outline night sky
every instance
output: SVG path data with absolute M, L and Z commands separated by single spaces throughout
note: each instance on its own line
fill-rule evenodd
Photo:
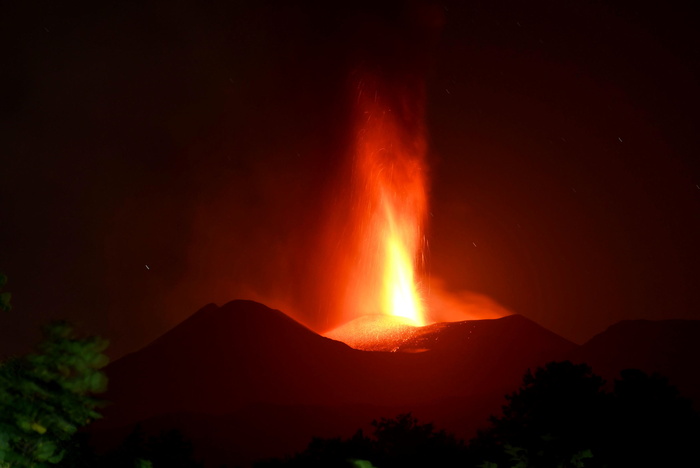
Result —
M 431 188 L 425 289 L 445 289 L 460 297 L 483 295 L 579 343 L 623 319 L 700 318 L 700 118 L 700 17 L 691 6 L 625 1 L 450 1 L 446 2 L 354 1 L 104 1 L 5 1 L 0 8 L 2 65 L 0 69 L 0 271 L 8 275 L 15 309 L 0 317 L 0 355 L 23 352 L 37 339 L 39 326 L 53 318 L 66 318 L 112 341 L 112 357 L 140 348 L 205 305 L 246 297 L 283 310 L 320 333 L 335 324 L 327 296 L 330 267 L 319 246 L 324 220 L 341 183 L 351 137 L 349 89 L 357 67 L 370 67 L 382 76 L 425 79 Z

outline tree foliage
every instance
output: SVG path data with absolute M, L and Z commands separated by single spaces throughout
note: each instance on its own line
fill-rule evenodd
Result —
M 177 429 L 164 430 L 155 435 L 148 436 L 141 425 L 137 424 L 132 431 L 116 449 L 99 457 L 97 465 L 103 468 L 201 468 L 202 464 L 194 458 L 192 443 Z
M 97 410 L 101 402 L 93 395 L 106 390 L 107 378 L 101 370 L 109 360 L 103 353 L 108 343 L 104 340 L 96 337 L 79 337 L 67 322 L 55 322 L 43 328 L 43 339 L 37 348 L 37 352 L 23 357 L 10 359 L 0 365 L 0 467 L 43 467 L 57 463 L 63 458 L 66 448 L 78 429 L 100 416 Z
M 334 438 L 327 439 L 315 438 L 304 451 L 286 460 L 273 460 L 257 463 L 257 468 L 282 466 L 289 467 L 349 468 L 374 466 L 384 468 L 401 468 L 438 466 L 442 467 L 461 466 L 464 452 L 464 445 L 453 436 L 441 430 L 436 430 L 433 425 L 420 423 L 410 412 L 393 418 L 383 418 L 372 421 L 373 431 L 371 436 L 366 436 L 362 430 L 358 430 L 355 435 L 348 439 Z
M 437 466 L 446 467 L 460 464 L 458 460 L 464 448 L 463 443 L 443 430 L 437 430 L 432 423 L 421 423 L 409 413 L 399 415 L 395 418 L 377 420 L 373 421 L 375 445 L 375 456 L 376 464 L 382 467 L 414 467 Z
M 700 420 L 688 400 L 681 398 L 676 388 L 669 384 L 667 379 L 655 374 L 649 375 L 639 369 L 622 370 L 620 379 L 615 381 L 613 392 L 605 392 L 603 379 L 592 373 L 590 366 L 563 361 L 551 363 L 525 375 L 521 386 L 517 391 L 506 396 L 508 401 L 499 417 L 491 417 L 491 427 L 481 432 L 470 444 L 470 459 L 474 462 L 487 460 L 481 466 L 493 468 L 524 468 L 531 467 L 554 468 L 582 468 L 628 466 L 683 466 L 696 457 L 693 451 L 700 437 Z
M 593 373 L 589 366 L 566 361 L 550 363 L 534 371 L 528 370 L 524 377 L 522 387 L 505 397 L 509 403 L 502 408 L 502 415 L 491 418 L 491 427 L 481 433 L 472 444 L 474 451 L 482 451 L 484 457 L 497 462 L 499 466 L 574 466 L 571 461 L 582 452 L 598 449 L 599 438 L 592 429 L 600 425 L 607 411 L 609 397 L 603 390 L 604 380 Z
M 676 387 L 670 384 L 667 378 L 655 373 L 650 375 L 638 369 L 628 369 L 621 372 L 621 379 L 614 381 L 613 404 L 609 417 L 605 422 L 606 432 L 614 442 L 605 453 L 606 458 L 610 460 L 610 466 L 691 466 L 697 464 L 697 448 L 700 441 L 700 416 L 693 410 L 691 401 L 682 397 Z

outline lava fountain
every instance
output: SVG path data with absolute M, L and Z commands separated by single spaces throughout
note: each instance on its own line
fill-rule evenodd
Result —
M 383 104 L 375 92 L 367 97 L 361 87 L 358 98 L 361 110 L 355 158 L 355 182 L 364 193 L 359 196 L 360 211 L 365 232 L 361 239 L 361 270 L 358 274 L 364 276 L 365 297 L 373 297 L 371 290 L 380 285 L 378 310 L 384 315 L 403 318 L 417 325 L 425 325 L 423 306 L 416 279 L 416 263 L 422 252 L 423 227 L 427 206 L 424 160 L 425 143 L 421 135 L 409 137 L 399 125 L 393 110 Z M 367 274 L 365 267 L 377 272 L 379 279 Z
M 358 83 L 355 103 L 355 125 L 352 160 L 350 170 L 350 204 L 346 219 L 341 219 L 349 253 L 345 268 L 346 287 L 342 304 L 346 324 L 328 333 L 327 336 L 349 343 L 356 340 L 359 335 L 392 333 L 428 323 L 420 289 L 419 272 L 424 263 L 423 248 L 425 243 L 424 232 L 427 210 L 426 142 L 421 104 L 416 105 L 415 93 L 402 93 L 393 88 L 388 98 L 381 93 L 389 88 L 380 86 L 376 80 L 365 78 Z

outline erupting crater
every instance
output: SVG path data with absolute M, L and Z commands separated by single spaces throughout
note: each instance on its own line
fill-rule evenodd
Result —
M 340 341 L 357 350 L 366 351 L 416 353 L 428 351 L 434 347 L 435 341 L 439 338 L 441 331 L 469 325 L 473 321 L 445 322 L 440 322 L 422 326 L 405 318 L 380 314 L 361 316 L 322 335 L 333 340 Z
M 326 337 L 343 342 L 353 348 L 368 351 L 397 351 L 401 344 L 411 339 L 419 329 L 414 321 L 402 317 L 382 314 L 374 314 L 360 317 L 350 321 L 326 333 Z
M 423 250 L 425 245 L 424 228 L 428 207 L 425 127 L 424 123 L 422 83 L 415 83 L 411 92 L 404 86 L 393 86 L 372 73 L 363 73 L 358 81 L 354 103 L 354 130 L 351 163 L 344 174 L 342 187 L 347 187 L 346 197 L 339 207 L 344 216 L 337 217 L 331 237 L 336 248 L 340 247 L 344 256 L 337 266 L 337 282 L 342 285 L 340 313 L 345 323 L 326 335 L 358 349 L 391 351 L 398 343 L 411 337 L 417 328 L 428 324 L 421 295 L 420 269 L 424 264 Z

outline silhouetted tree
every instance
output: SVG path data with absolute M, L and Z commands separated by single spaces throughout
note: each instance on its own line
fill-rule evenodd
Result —
M 139 423 L 134 428 L 124 439 L 118 447 L 100 457 L 100 466 L 106 468 L 137 468 L 140 460 L 145 460 L 148 455 L 145 432 Z
M 383 468 L 402 467 L 417 467 L 438 466 L 442 467 L 461 466 L 464 448 L 463 443 L 451 435 L 442 430 L 436 430 L 432 423 L 422 424 L 409 413 L 400 415 L 391 419 L 382 419 L 373 421 L 375 444 L 375 454 L 370 459 Z
M 679 397 L 677 389 L 669 384 L 667 379 L 657 375 L 650 376 L 639 370 L 622 370 L 620 381 L 616 379 L 614 393 L 603 392 L 603 379 L 592 373 L 589 366 L 566 361 L 550 363 L 534 372 L 528 371 L 519 390 L 507 396 L 508 401 L 501 416 L 491 418 L 491 427 L 482 432 L 470 443 L 469 450 L 472 464 L 486 461 L 482 466 L 490 468 L 516 467 L 520 468 L 603 467 L 687 466 L 697 456 L 693 452 L 700 438 L 699 420 L 689 401 Z
M 199 462 L 195 461 L 191 442 L 185 438 L 179 430 L 175 429 L 170 429 L 148 439 L 146 460 L 149 460 L 154 468 L 198 468 L 202 466 Z
M 293 456 L 282 459 L 272 459 L 261 461 L 255 464 L 256 468 L 290 467 L 329 468 L 352 468 L 356 467 L 355 460 L 364 460 L 374 457 L 375 448 L 372 440 L 364 435 L 360 428 L 350 439 L 334 438 L 313 438 L 305 450 Z
M 93 395 L 105 389 L 107 381 L 102 369 L 108 361 L 103 352 L 107 345 L 106 341 L 96 337 L 78 337 L 70 325 L 65 322 L 55 322 L 43 328 L 44 338 L 38 346 L 38 352 L 19 358 L 12 358 L 0 365 L 0 467 L 41 467 L 57 463 L 63 458 L 72 438 L 78 429 L 100 416 L 96 410 L 100 403 Z
M 481 433 L 471 444 L 471 451 L 484 459 L 495 462 L 500 466 L 510 466 L 514 459 L 531 466 L 554 467 L 571 465 L 573 459 L 590 450 L 595 455 L 600 442 L 594 429 L 599 429 L 608 406 L 608 398 L 602 389 L 605 380 L 592 373 L 590 366 L 583 364 L 575 365 L 568 361 L 550 363 L 534 372 L 528 370 L 523 379 L 523 384 L 517 391 L 506 396 L 508 404 L 504 406 L 502 415 L 491 419 L 491 428 Z
M 366 436 L 360 429 L 350 439 L 332 438 L 328 439 L 314 438 L 305 451 L 285 460 L 276 459 L 257 463 L 257 468 L 286 467 L 309 467 L 350 468 L 375 466 L 382 468 L 405 467 L 423 467 L 438 466 L 442 467 L 463 466 L 464 447 L 462 442 L 443 431 L 435 431 L 433 424 L 422 424 L 409 413 L 400 415 L 395 418 L 375 420 L 371 423 L 374 428 L 372 437 Z
M 79 432 L 64 444 L 65 453 L 61 461 L 57 464 L 55 468 L 92 468 L 100 466 L 99 459 L 93 447 L 90 443 L 90 434 L 86 432 Z
M 134 429 L 124 440 L 121 445 L 111 452 L 104 455 L 99 459 L 99 466 L 103 468 L 139 468 L 147 466 L 154 468 L 198 468 L 203 466 L 194 460 L 193 455 L 192 444 L 182 434 L 179 430 L 175 429 L 164 431 L 155 436 L 148 437 L 139 423 Z
M 629 369 L 621 372 L 621 378 L 614 383 L 614 404 L 608 423 L 610 439 L 609 449 L 605 455 L 610 461 L 611 466 L 690 466 L 698 463 L 697 449 L 700 443 L 700 417 L 693 411 L 691 402 L 680 396 L 676 387 L 670 385 L 667 378 L 657 374 L 649 375 L 637 369 Z

